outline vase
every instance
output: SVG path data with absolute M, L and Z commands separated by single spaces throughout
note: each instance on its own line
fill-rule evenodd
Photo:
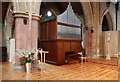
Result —
M 26 63 L 26 72 L 29 73 L 31 72 L 31 63 Z

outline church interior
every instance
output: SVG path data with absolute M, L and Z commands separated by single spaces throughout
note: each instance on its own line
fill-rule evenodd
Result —
M 105 80 L 120 81 L 120 0 L 112 0 L 101 2 L 89 1 L 83 2 L 78 0 L 77 2 L 71 1 L 62 2 L 62 1 L 57 2 L 53 1 L 32 0 L 28 2 L 19 0 L 15 0 L 10 2 L 0 2 L 0 15 L 1 19 L 0 26 L 1 24 L 0 31 L 0 76 L 1 76 L 0 80 Z

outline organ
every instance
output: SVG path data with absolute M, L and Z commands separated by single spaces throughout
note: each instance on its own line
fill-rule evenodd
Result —
M 57 65 L 61 65 L 65 64 L 65 53 L 67 52 L 71 52 L 75 51 L 76 53 L 76 54 L 80 51 L 82 50 L 81 43 L 82 30 L 81 26 L 81 22 L 78 18 L 73 11 L 71 4 L 69 4 L 66 10 L 66 11 L 61 14 L 57 16 L 51 16 L 51 18 L 46 18 L 44 22 L 41 22 L 40 27 L 40 42 L 39 46 L 45 50 L 49 51 L 49 54 L 46 55 L 46 62 L 51 63 Z

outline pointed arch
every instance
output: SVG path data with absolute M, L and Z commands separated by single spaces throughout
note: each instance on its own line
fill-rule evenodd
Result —
M 80 2 L 82 6 L 85 17 L 85 20 L 86 26 L 90 27 L 94 26 L 92 24 L 93 18 L 93 14 L 91 4 L 90 2 Z
M 110 13 L 108 9 L 104 11 L 101 19 L 101 25 L 103 24 L 103 20 L 106 16 L 106 19 L 108 23 L 109 30 L 114 30 L 113 27 L 113 21 Z M 103 28 L 102 26 L 100 27 Z

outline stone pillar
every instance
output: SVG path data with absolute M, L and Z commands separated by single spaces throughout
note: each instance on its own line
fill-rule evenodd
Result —
M 22 49 L 26 50 L 30 50 L 34 48 L 37 48 L 38 32 L 38 20 L 40 20 L 40 16 L 32 15 L 31 24 L 31 29 L 29 26 L 29 17 L 28 13 L 14 13 L 15 23 L 15 33 L 16 47 L 16 51 L 17 49 L 20 50 L 24 50 Z
M 118 55 L 118 78 L 119 82 L 120 82 L 120 52 Z
M 92 53 L 92 34 L 89 26 L 88 28 L 87 26 L 88 30 L 86 30 L 85 35 L 85 44 L 86 54 L 90 56 Z

